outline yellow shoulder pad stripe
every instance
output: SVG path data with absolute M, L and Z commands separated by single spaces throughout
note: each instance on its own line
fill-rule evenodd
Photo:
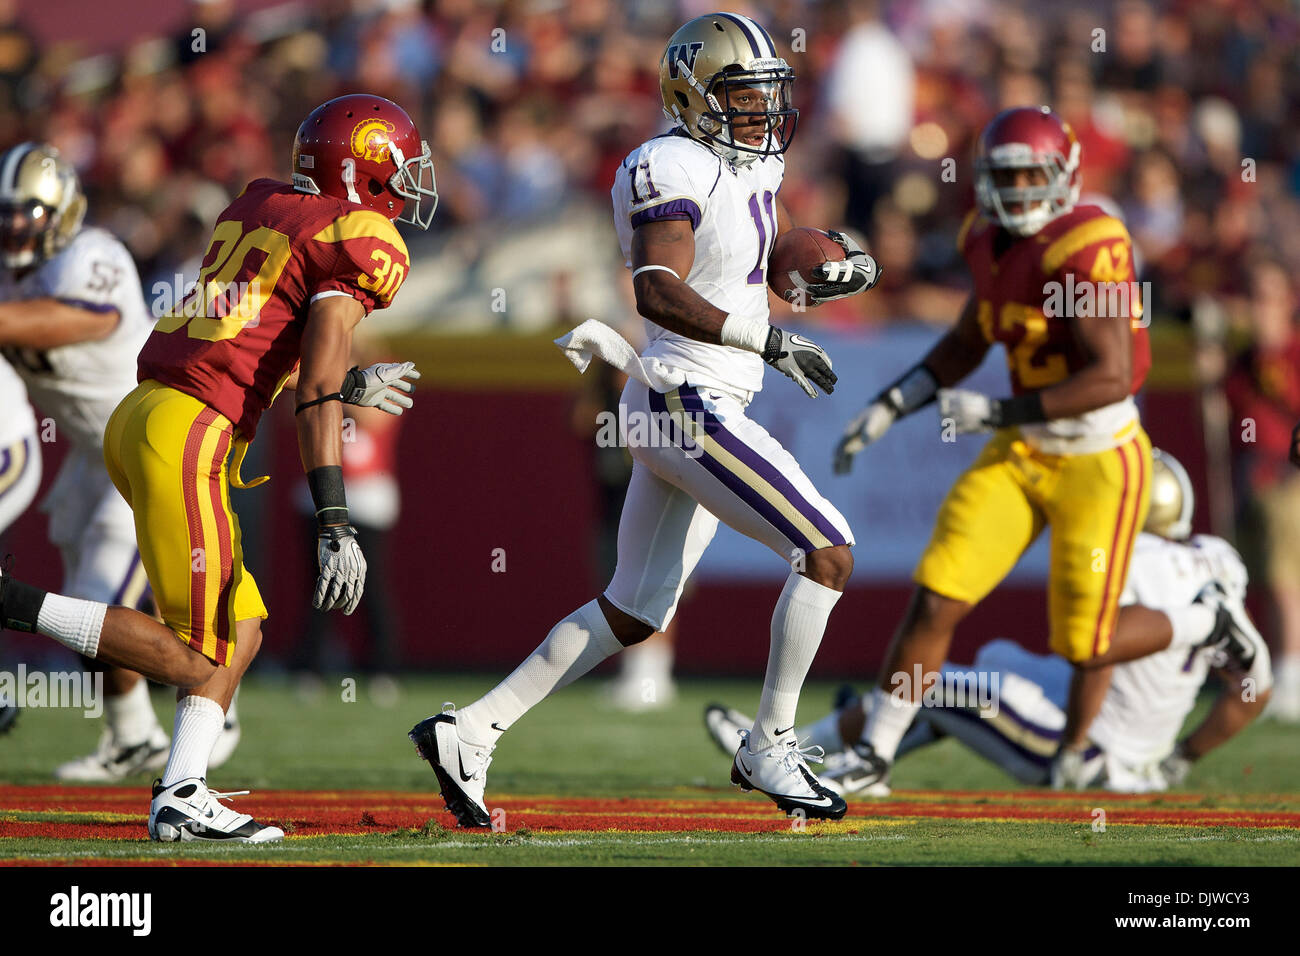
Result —
M 350 212 L 338 218 L 313 236 L 314 240 L 326 242 L 340 242 L 358 238 L 376 238 L 388 243 L 402 252 L 404 256 L 408 253 L 404 242 L 391 221 L 379 213 L 372 210 L 363 209 Z
M 973 208 L 967 214 L 959 230 L 956 242 L 956 246 L 959 254 L 963 254 L 966 239 L 969 231 L 978 217 L 979 213 L 979 208 Z
M 1106 241 L 1119 241 L 1130 242 L 1129 234 L 1121 221 L 1109 216 L 1100 216 L 1074 227 L 1049 245 L 1044 253 L 1042 267 L 1045 274 L 1053 273 L 1074 254 L 1096 243 Z

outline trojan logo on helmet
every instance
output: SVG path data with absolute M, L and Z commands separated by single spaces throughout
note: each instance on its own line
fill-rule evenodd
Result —
M 331 195 L 376 211 L 390 219 L 428 228 L 436 209 L 438 198 L 430 149 L 405 111 L 394 102 L 371 94 L 351 94 L 331 100 L 312 111 L 299 127 L 293 150 L 293 187 L 300 192 Z

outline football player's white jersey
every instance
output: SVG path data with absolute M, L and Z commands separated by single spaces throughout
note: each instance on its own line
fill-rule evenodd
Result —
M 0 275 L 0 302 L 51 297 L 94 311 L 117 311 L 120 321 L 106 338 L 48 349 L 4 348 L 4 353 L 24 381 L 33 404 L 54 421 L 59 438 L 66 435 L 76 446 L 100 449 L 108 420 L 120 400 L 136 386 L 136 359 L 155 322 L 146 306 L 135 265 L 127 249 L 111 234 L 99 228 L 84 228 L 62 251 L 16 283 L 8 274 Z
M 1105 751 L 1134 766 L 1162 759 L 1170 750 L 1213 664 L 1213 652 L 1208 649 L 1190 651 L 1169 649 L 1114 667 L 1111 685 L 1088 736 Z M 1143 532 L 1137 539 L 1122 604 L 1140 604 L 1155 609 L 1188 607 L 1207 584 L 1218 581 L 1233 600 L 1244 600 L 1248 576 L 1240 557 L 1232 546 L 1218 537 L 1198 535 L 1183 544 Z M 1266 670 L 1269 664 L 1261 660 L 1255 667 Z
M 22 381 L 4 358 L 0 356 L 0 450 L 35 434 L 36 430 L 36 420 L 27 398 L 26 390 Z
M 617 174 L 612 192 L 616 228 L 627 265 L 630 269 L 633 228 L 647 222 L 665 219 L 688 219 L 694 231 L 695 259 L 686 283 L 706 300 L 726 313 L 766 320 L 769 315 L 767 292 L 767 263 L 777 232 L 776 197 L 783 181 L 784 161 L 778 156 L 757 158 L 747 166 L 732 166 L 707 147 L 682 132 L 676 131 L 652 138 L 627 156 Z M 754 393 L 761 389 L 764 367 L 760 355 L 740 349 L 697 341 L 675 334 L 646 319 L 648 345 L 641 354 L 686 372 L 686 383 Z

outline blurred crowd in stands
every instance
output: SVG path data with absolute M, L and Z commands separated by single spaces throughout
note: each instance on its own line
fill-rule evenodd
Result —
M 763 21 L 798 73 L 795 104 L 802 110 L 782 196 L 797 223 L 853 228 L 867 239 L 886 271 L 880 288 L 807 317 L 840 327 L 899 320 L 951 322 L 969 287 L 952 241 L 973 197 L 969 159 L 975 135 L 999 108 L 1045 101 L 1069 121 L 1082 141 L 1084 196 L 1105 197 L 1126 220 L 1135 241 L 1156 325 L 1211 326 L 1231 343 L 1209 375 L 1227 381 L 1234 413 L 1261 421 L 1260 434 L 1247 443 L 1232 429 L 1243 495 L 1300 512 L 1300 492 L 1284 463 L 1289 426 L 1300 419 L 1300 341 L 1295 326 L 1300 250 L 1300 8 L 1288 0 L 1104 0 L 1073 3 L 1002 0 L 775 0 L 727 5 Z M 338 93 L 363 90 L 391 97 L 410 111 L 434 149 L 441 203 L 431 234 L 411 241 L 416 259 L 456 246 L 472 262 L 501 237 L 543 232 L 580 209 L 608 214 L 608 189 L 625 152 L 665 126 L 656 74 L 665 40 L 680 23 L 715 6 L 713 0 L 329 0 L 308 4 L 223 0 L 190 3 L 157 35 L 143 35 L 100 57 L 34 30 L 15 0 L 0 0 L 0 146 L 32 137 L 52 141 L 79 167 L 90 195 L 91 218 L 122 236 L 138 260 L 146 291 L 177 274 L 194 275 L 213 219 L 249 178 L 285 177 L 295 125 L 314 105 Z M 607 267 L 601 285 L 618 271 L 613 228 L 596 227 L 587 241 Z M 1290 594 L 1292 643 L 1300 649 L 1300 591 Z M 1289 481 L 1288 494 L 1269 498 L 1269 489 Z M 555 275 L 553 288 L 568 289 L 570 276 Z M 484 306 L 485 326 L 502 323 Z

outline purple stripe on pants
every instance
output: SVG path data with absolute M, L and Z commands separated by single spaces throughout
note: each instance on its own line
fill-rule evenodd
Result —
M 693 417 L 704 422 L 707 433 L 728 451 L 751 468 L 780 494 L 834 546 L 847 544 L 845 537 L 818 509 L 808 502 L 779 470 L 727 429 L 717 417 L 706 409 L 697 389 L 683 386 L 679 391 L 683 406 Z
M 812 542 L 801 532 L 770 503 L 739 477 L 709 455 L 701 446 L 699 456 L 696 460 L 717 479 L 805 553 L 810 553 L 816 549 Z M 649 393 L 652 412 L 670 414 L 667 407 L 665 396 L 651 389 Z M 676 391 L 680 397 L 693 391 L 684 386 Z M 713 428 L 705 421 L 705 432 L 716 438 Z M 680 440 L 681 436 L 669 434 L 669 439 Z M 687 412 L 697 416 L 699 412 Z M 671 426 L 675 432 L 677 427 Z
M 134 555 L 128 570 L 119 588 L 115 594 L 111 604 L 116 605 L 120 605 L 125 595 L 126 590 L 133 578 L 141 559 L 138 549 Z

